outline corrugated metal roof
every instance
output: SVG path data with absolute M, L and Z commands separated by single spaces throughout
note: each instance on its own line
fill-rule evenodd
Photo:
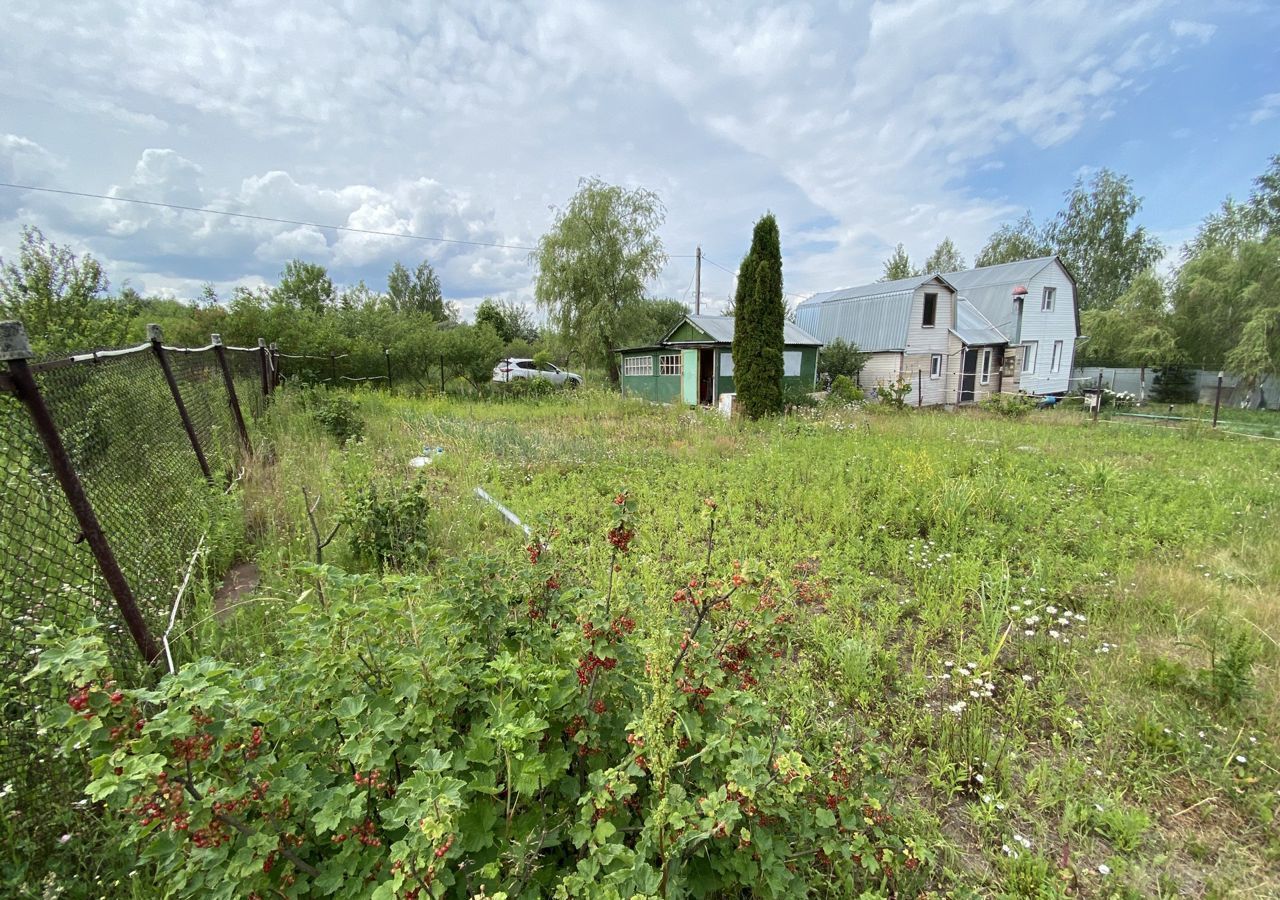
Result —
M 1025 260 L 949 273 L 942 276 L 961 293 L 967 290 L 991 286 L 1023 283 L 1030 280 L 1054 260 L 1054 255 L 1038 258 Z
M 942 276 L 932 275 L 920 275 L 907 278 L 858 286 L 815 294 L 801 303 L 797 309 L 812 305 L 856 299 L 866 299 L 886 295 L 893 295 L 903 293 L 912 294 L 919 286 Z
M 951 329 L 967 346 L 1008 343 L 1006 337 L 971 303 L 961 298 L 956 303 L 956 326 Z
M 723 316 L 688 315 L 686 319 L 709 336 L 715 343 L 732 343 L 734 334 L 734 317 Z M 784 345 L 801 345 L 820 346 L 824 342 L 792 322 L 784 322 Z M 662 339 L 664 343 L 670 338 L 670 333 Z
M 893 293 L 834 300 L 799 305 L 796 312 L 797 323 L 826 343 L 838 338 L 857 345 L 863 352 L 877 352 L 889 350 L 901 350 L 905 348 L 914 288 Z

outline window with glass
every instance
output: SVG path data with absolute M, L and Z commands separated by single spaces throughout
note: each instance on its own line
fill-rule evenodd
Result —
M 934 327 L 936 323 L 937 293 L 924 293 L 924 300 L 922 322 L 922 327 L 929 328 Z
M 982 354 L 981 375 L 981 384 L 988 384 L 990 379 L 992 352 L 990 349 L 984 349 Z
M 1034 373 L 1036 369 L 1038 346 L 1038 342 L 1034 341 L 1025 342 L 1024 349 L 1022 371 Z
M 931 370 L 930 379 L 937 379 L 941 377 L 943 362 L 943 354 L 933 354 L 931 357 Z
M 682 359 L 680 354 L 666 354 L 659 357 L 659 375 L 679 375 L 683 372 L 681 363 Z
M 624 360 L 623 372 L 624 376 L 652 376 L 653 361 L 651 356 L 635 356 L 629 357 Z
M 1054 342 L 1052 353 L 1051 367 L 1051 371 L 1055 373 L 1060 371 L 1064 346 L 1064 342 L 1059 340 Z
M 1056 298 L 1056 287 L 1047 286 L 1043 288 L 1042 299 L 1042 311 L 1052 311 Z

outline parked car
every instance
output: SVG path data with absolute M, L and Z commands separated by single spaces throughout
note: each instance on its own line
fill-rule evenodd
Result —
M 544 378 L 555 384 L 570 387 L 578 387 L 583 383 L 580 375 L 563 370 L 550 363 L 545 363 L 538 367 L 532 359 L 522 358 L 506 358 L 499 361 L 493 372 L 492 381 L 502 383 L 523 378 Z

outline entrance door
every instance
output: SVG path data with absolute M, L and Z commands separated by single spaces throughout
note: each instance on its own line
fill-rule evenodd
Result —
M 714 367 L 715 349 L 700 349 L 699 354 L 700 358 L 699 373 L 699 394 L 700 402 L 705 405 L 712 405 L 716 404 L 715 389 L 715 371 Z
M 973 402 L 975 398 L 974 392 L 975 388 L 976 373 L 978 362 L 978 351 L 974 349 L 966 349 L 962 355 L 962 365 L 959 403 Z
M 698 351 L 687 349 L 681 351 L 681 371 L 682 401 L 688 405 L 697 405 L 699 401 L 698 362 Z

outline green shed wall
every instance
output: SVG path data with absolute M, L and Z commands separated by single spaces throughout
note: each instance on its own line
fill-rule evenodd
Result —
M 662 350 L 619 354 L 621 360 L 648 357 L 652 359 L 652 370 L 654 374 L 649 376 L 628 376 L 624 374 L 620 376 L 624 395 L 628 397 L 637 397 L 656 402 L 669 403 L 677 402 L 681 395 L 681 375 L 659 375 L 659 356 L 680 352 L 675 350 Z M 623 367 L 622 361 L 619 368 Z
M 783 376 L 783 385 L 797 385 L 808 391 L 813 391 L 816 384 L 816 376 L 818 348 L 811 346 L 802 346 L 788 345 L 785 350 L 790 351 L 799 350 L 801 354 L 801 370 L 799 376 Z M 717 395 L 724 393 L 732 393 L 736 390 L 733 377 L 721 375 L 717 379 Z
M 690 342 L 707 343 L 709 340 L 709 336 L 686 320 L 681 323 L 666 341 L 669 343 Z

